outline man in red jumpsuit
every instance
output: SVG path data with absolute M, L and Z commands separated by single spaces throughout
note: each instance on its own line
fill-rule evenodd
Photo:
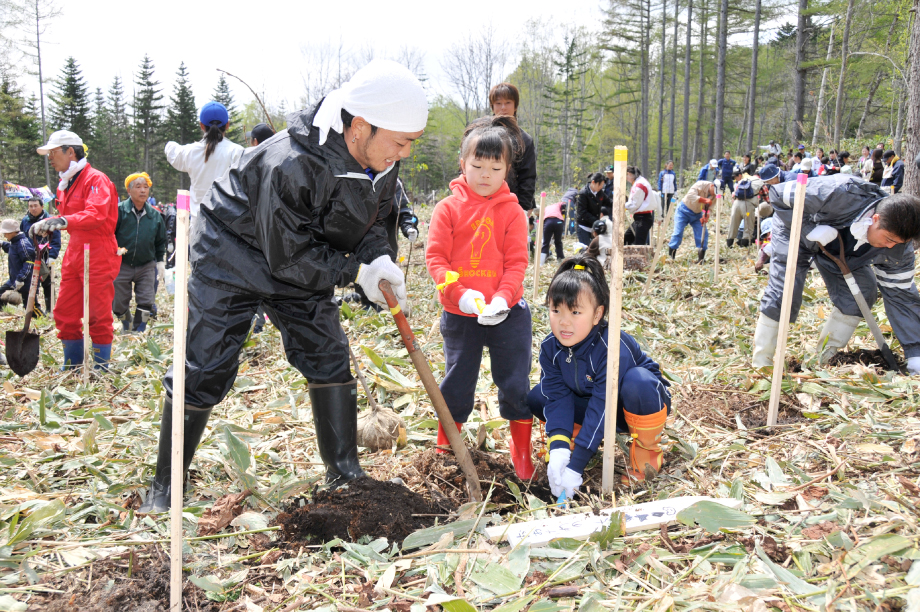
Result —
M 83 310 L 84 245 L 89 245 L 90 257 L 89 294 L 89 330 L 93 345 L 93 355 L 98 367 L 105 369 L 110 358 L 113 335 L 113 318 L 111 306 L 114 295 L 114 284 L 120 265 L 114 231 L 118 217 L 118 196 L 115 186 L 105 174 L 91 167 L 87 162 L 81 138 L 72 132 L 64 130 L 52 133 L 47 144 L 36 150 L 41 155 L 48 155 L 50 165 L 58 172 L 61 179 L 56 193 L 60 217 L 48 217 L 30 227 L 30 236 L 44 236 L 56 230 L 67 230 L 71 236 L 63 259 L 60 288 L 54 311 L 55 324 L 64 347 L 64 367 L 78 367 L 83 363 L 83 339 L 81 322 Z

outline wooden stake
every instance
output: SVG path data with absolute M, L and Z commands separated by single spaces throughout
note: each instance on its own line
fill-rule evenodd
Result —
M 780 399 L 785 362 L 786 345 L 788 336 L 797 264 L 807 180 L 807 174 L 798 174 L 794 201 L 792 221 L 790 233 L 783 292 L 776 348 L 774 358 L 772 384 L 768 412 L 767 425 L 772 426 L 776 424 Z
M 186 336 L 188 320 L 188 235 L 190 207 L 189 191 L 179 190 L 177 194 L 177 210 L 175 276 L 173 383 L 172 421 L 170 527 L 170 612 L 180 612 L 182 608 L 182 558 L 183 536 L 182 523 L 183 501 L 183 468 Z
M 89 330 L 90 321 L 89 302 L 89 277 L 90 255 L 90 244 L 84 243 L 84 267 L 83 290 L 83 330 L 84 350 L 83 373 L 83 383 L 88 384 L 93 361 L 93 354 L 91 340 Z
M 646 282 L 641 295 L 646 295 L 650 288 L 652 279 L 658 264 L 662 247 L 664 243 L 665 238 L 669 236 L 667 231 L 675 214 L 676 207 L 680 203 L 675 201 L 670 206 L 665 219 L 660 228 L 657 242 L 648 273 Z
M 539 215 L 538 216 L 534 249 L 534 267 L 533 294 L 532 305 L 537 303 L 539 287 L 539 277 L 542 255 L 542 244 L 543 226 L 545 211 L 545 206 L 546 192 L 541 192 L 540 199 Z
M 49 317 L 53 317 L 53 312 L 55 307 L 56 301 L 56 291 L 54 275 L 54 268 L 51 261 L 49 264 L 49 274 L 51 293 L 50 298 L 51 312 L 47 314 Z
M 717 283 L 719 279 L 720 257 L 720 214 L 722 205 L 723 193 L 721 189 L 716 195 L 715 206 L 715 237 L 713 282 Z
M 610 311 L 608 317 L 608 343 L 604 441 L 604 448 L 602 474 L 602 491 L 611 495 L 611 499 L 615 506 L 614 487 L 614 454 L 616 447 L 616 418 L 617 414 L 621 316 L 623 281 L 623 221 L 626 199 L 626 181 L 627 147 L 616 146 L 614 156 L 614 191 L 611 212 L 614 236 L 612 236 L 610 257 L 612 281 L 610 287 Z

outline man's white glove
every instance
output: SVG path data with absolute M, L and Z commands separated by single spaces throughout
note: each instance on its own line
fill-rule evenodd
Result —
M 158 261 L 156 266 L 158 282 L 165 285 L 165 261 Z
M 583 475 L 566 467 L 563 472 L 558 484 L 560 492 L 564 491 L 567 499 L 572 499 L 583 482 Z M 554 491 L 554 495 L 558 496 Z
M 500 323 L 506 319 L 510 311 L 510 309 L 505 299 L 501 297 L 494 297 L 491 303 L 487 305 L 479 315 L 478 320 L 478 324 L 492 326 Z
M 547 476 L 549 481 L 552 494 L 557 498 L 562 491 L 561 482 L 563 473 L 567 468 L 571 455 L 571 450 L 568 448 L 556 448 L 550 450 L 550 457 L 547 469 Z
M 806 235 L 806 239 L 820 244 L 824 247 L 838 237 L 838 231 L 833 227 L 826 225 L 818 225 Z
M 172 254 L 174 252 L 175 248 L 174 244 L 170 242 L 167 246 L 167 252 L 168 254 Z
M 386 255 L 381 255 L 369 264 L 361 264 L 355 281 L 364 291 L 368 299 L 381 306 L 387 307 L 386 299 L 378 286 L 381 280 L 387 280 L 390 284 L 394 294 L 403 310 L 407 310 L 407 296 L 403 271 Z
M 128 249 L 124 247 L 118 247 L 116 252 L 117 256 L 121 256 L 125 255 L 128 251 Z
M 33 239 L 37 237 L 43 237 L 51 235 L 55 231 L 61 230 L 66 228 L 68 224 L 66 218 L 60 217 L 50 217 L 33 224 L 30 228 L 29 233 L 29 237 Z
M 415 228 L 411 227 L 406 230 L 406 237 L 410 243 L 417 241 L 419 231 Z
M 477 305 L 477 300 L 484 305 L 485 300 L 484 296 L 481 292 L 473 290 L 466 290 L 460 298 L 458 306 L 463 313 L 476 316 L 480 315 L 479 303 Z
M 24 285 L 25 284 L 21 281 L 15 281 L 14 284 L 13 288 L 15 291 L 19 291 Z
M 908 358 L 907 363 L 907 370 L 910 375 L 916 375 L 920 374 L 920 356 L 916 356 Z

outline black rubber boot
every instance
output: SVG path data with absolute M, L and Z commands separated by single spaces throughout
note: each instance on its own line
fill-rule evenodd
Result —
M 676 255 L 677 249 L 671 248 L 669 246 L 668 252 L 669 250 L 669 256 L 673 259 L 671 260 L 675 259 Z
M 171 443 L 172 421 L 172 399 L 167 395 L 164 405 L 161 422 L 156 470 L 145 500 L 138 510 L 139 514 L 149 514 L 166 512 L 170 508 L 171 498 Z M 187 405 L 185 411 L 183 462 L 183 483 L 187 474 L 194 454 L 205 430 L 212 407 L 201 408 Z
M 734 243 L 734 239 L 730 238 L 726 238 L 727 248 L 732 248 Z M 740 246 L 740 242 L 739 240 L 739 244 Z
M 326 484 L 342 484 L 365 475 L 359 463 L 357 445 L 357 381 L 341 384 L 309 384 L 309 390 L 315 427 L 318 450 L 327 470 Z
M 745 238 L 741 238 L 738 242 L 739 247 L 745 248 L 749 246 L 751 243 L 750 239 Z
M 707 249 L 701 248 L 698 251 L 698 259 L 697 264 L 702 264 L 704 260 Z

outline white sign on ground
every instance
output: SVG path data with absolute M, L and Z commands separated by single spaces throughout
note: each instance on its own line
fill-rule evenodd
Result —
M 591 535 L 606 528 L 609 524 L 611 512 L 623 512 L 626 533 L 657 528 L 661 525 L 674 523 L 679 512 L 700 501 L 711 501 L 736 509 L 740 508 L 743 502 L 735 499 L 718 499 L 706 496 L 688 496 L 602 510 L 599 515 L 588 513 L 572 514 L 508 525 L 502 525 L 486 528 L 487 535 L 493 541 L 507 540 L 514 546 L 521 542 L 530 546 L 542 546 L 557 538 L 587 539 Z

